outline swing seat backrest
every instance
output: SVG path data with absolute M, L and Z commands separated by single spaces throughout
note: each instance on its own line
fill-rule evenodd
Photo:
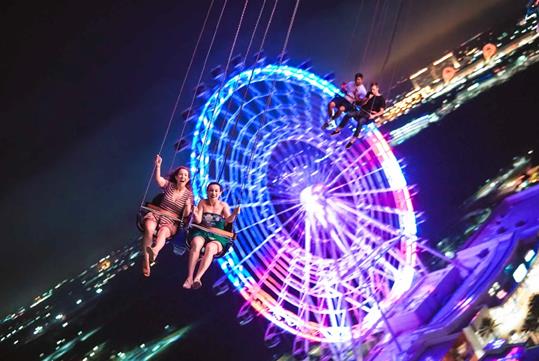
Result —
M 136 225 L 138 230 L 142 233 L 144 233 L 144 217 L 148 212 L 147 210 L 143 209 L 139 209 L 136 216 Z M 161 203 L 164 197 L 164 193 L 162 192 L 158 194 L 150 201 L 144 203 L 145 206 L 152 205 L 159 206 Z
M 225 231 L 234 233 L 234 224 L 232 223 L 225 223 L 224 229 Z

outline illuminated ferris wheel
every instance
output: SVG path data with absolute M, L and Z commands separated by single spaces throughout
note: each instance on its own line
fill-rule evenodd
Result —
M 361 337 L 369 329 L 379 324 L 383 308 L 410 288 L 416 269 L 416 219 L 407 185 L 398 162 L 381 133 L 372 125 L 367 128 L 362 139 L 349 150 L 344 147 L 345 137 L 332 137 L 320 129 L 328 102 L 337 90 L 330 82 L 307 70 L 285 65 L 266 65 L 239 72 L 208 96 L 200 112 L 196 113 L 190 160 L 195 196 L 200 197 L 208 181 L 219 179 L 224 188 L 223 198 L 233 207 L 241 205 L 242 211 L 235 225 L 238 237 L 231 251 L 218 261 L 225 275 L 213 286 L 220 291 L 231 283 L 246 301 L 237 314 L 240 323 L 247 323 L 258 313 L 270 321 L 265 339 L 271 345 L 284 330 L 296 336 L 295 349 L 308 348 L 309 343 L 331 344 L 348 343 Z

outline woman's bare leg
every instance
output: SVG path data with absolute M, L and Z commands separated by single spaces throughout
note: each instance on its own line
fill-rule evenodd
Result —
M 204 274 L 207 270 L 211 264 L 215 255 L 222 252 L 223 248 L 221 244 L 215 241 L 212 241 L 206 244 L 205 252 L 200 265 L 198 269 L 197 273 L 193 281 L 193 288 L 200 288 L 202 284 L 201 283 L 201 279 Z
M 160 251 L 164 246 L 167 238 L 171 237 L 171 231 L 168 227 L 164 227 L 162 226 L 159 230 L 156 239 L 156 243 L 154 247 L 149 247 L 148 250 L 150 262 L 151 263 L 155 262 L 155 260 Z
M 142 265 L 142 269 L 144 276 L 149 277 L 150 273 L 150 267 L 149 256 L 147 250 L 148 247 L 151 247 L 154 232 L 157 226 L 156 222 L 152 220 L 146 220 L 144 224 L 144 233 L 142 241 L 142 252 L 143 258 Z
M 187 277 L 183 285 L 184 288 L 190 289 L 193 283 L 193 277 L 197 260 L 198 260 L 200 253 L 205 241 L 203 237 L 197 236 L 191 240 L 191 245 L 189 254 L 188 265 L 188 272 Z

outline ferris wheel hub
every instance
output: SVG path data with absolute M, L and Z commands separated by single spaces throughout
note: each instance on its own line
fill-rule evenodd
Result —
M 303 205 L 307 212 L 312 212 L 314 213 L 318 211 L 323 210 L 325 201 L 325 197 L 323 193 L 323 186 L 319 184 L 312 186 L 312 185 L 305 188 L 300 192 L 300 201 L 302 205 Z

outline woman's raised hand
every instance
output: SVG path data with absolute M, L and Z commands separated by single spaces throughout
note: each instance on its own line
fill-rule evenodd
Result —
M 162 159 L 159 154 L 157 154 L 155 160 L 155 166 L 157 167 L 161 167 L 162 161 Z

